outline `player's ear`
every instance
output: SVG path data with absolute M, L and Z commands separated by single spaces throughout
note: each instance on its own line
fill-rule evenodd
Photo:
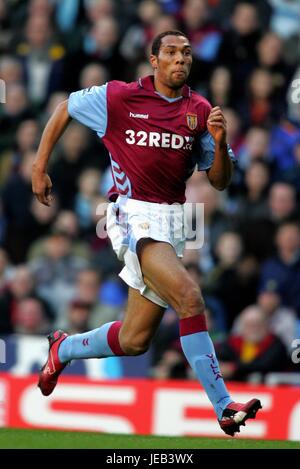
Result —
M 150 56 L 150 64 L 152 65 L 153 69 L 156 69 L 158 64 L 157 61 L 157 56 L 156 56 L 152 54 Z

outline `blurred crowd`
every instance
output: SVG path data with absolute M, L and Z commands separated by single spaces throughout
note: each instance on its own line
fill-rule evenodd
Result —
M 224 378 L 246 381 L 250 374 L 294 370 L 290 355 L 293 338 L 300 337 L 300 6 L 300 0 L 259 0 L 255 1 L 213 0 L 0 0 L 0 77 L 6 84 L 6 102 L 0 105 L 0 334 L 44 334 L 56 327 L 62 327 L 70 333 L 82 332 L 110 321 L 121 319 L 126 308 L 127 288 L 118 280 L 120 267 L 107 239 L 97 237 L 96 226 L 100 218 L 95 208 L 105 202 L 111 179 L 108 154 L 98 137 L 74 121 L 56 146 L 49 168 L 54 188 L 54 200 L 50 208 L 40 205 L 31 193 L 31 167 L 43 128 L 58 103 L 67 98 L 70 92 L 116 79 L 129 81 L 153 73 L 148 61 L 151 39 L 163 30 L 179 29 L 187 35 L 193 47 L 194 62 L 188 85 L 224 109 L 228 125 L 228 139 L 238 159 L 231 187 L 220 194 L 208 184 L 205 173 L 195 172 L 187 184 L 187 201 L 205 203 L 205 243 L 201 250 L 187 250 L 184 257 L 185 266 L 202 288 L 211 333 L 217 348 Z M 178 324 L 174 311 L 168 308 L 153 344 L 151 376 L 161 378 L 190 376 L 178 339 Z

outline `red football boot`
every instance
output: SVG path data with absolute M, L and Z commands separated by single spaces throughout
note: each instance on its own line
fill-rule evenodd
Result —
M 38 385 L 43 395 L 47 396 L 52 393 L 57 383 L 58 378 L 61 373 L 69 362 L 61 363 L 58 356 L 58 350 L 60 345 L 69 335 L 61 330 L 58 330 L 48 335 L 49 347 L 49 351 L 47 360 L 45 364 L 42 368 L 39 375 L 39 380 Z
M 234 402 L 229 404 L 223 412 L 222 418 L 219 421 L 220 426 L 223 431 L 228 435 L 233 436 L 236 432 L 240 432 L 240 426 L 245 426 L 246 420 L 250 418 L 254 419 L 258 410 L 262 408 L 261 403 L 258 399 L 253 399 L 244 404 L 236 403 Z

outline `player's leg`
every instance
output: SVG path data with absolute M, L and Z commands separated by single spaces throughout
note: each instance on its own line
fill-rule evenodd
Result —
M 146 351 L 161 320 L 164 310 L 162 307 L 153 303 L 141 295 L 139 291 L 129 287 L 128 303 L 125 315 L 123 322 L 117 321 L 105 324 L 98 328 L 85 333 L 69 336 L 62 331 L 56 331 L 48 337 L 50 346 L 48 359 L 40 374 L 39 381 L 39 386 L 43 394 L 47 395 L 51 394 L 57 383 L 58 378 L 68 362 L 74 359 L 99 358 L 128 355 L 138 355 Z
M 159 325 L 163 316 L 165 309 L 142 296 L 138 290 L 129 287 L 128 304 L 125 316 L 121 326 L 118 337 L 120 346 L 125 355 L 129 355 L 131 356 L 143 354 L 147 351 Z
M 62 362 L 67 362 L 74 359 L 95 358 L 100 358 L 112 356 L 133 355 L 138 355 L 146 351 L 161 320 L 163 313 L 163 308 L 153 303 L 141 295 L 139 291 L 129 287 L 128 302 L 125 315 L 123 321 L 117 321 L 105 324 L 98 328 L 82 334 L 78 334 L 70 336 L 63 341 L 59 349 L 59 357 Z
M 174 308 L 180 318 L 180 336 L 182 348 L 186 357 L 199 380 L 202 384 L 214 408 L 221 426 L 226 433 L 233 435 L 245 421 L 248 418 L 254 417 L 261 404 L 256 398 L 245 405 L 234 403 L 227 390 L 220 371 L 213 344 L 208 334 L 204 312 L 205 307 L 199 286 L 192 279 L 177 256 L 172 246 L 166 243 L 149 240 L 140 240 L 139 249 L 139 256 L 145 283 L 154 290 Z

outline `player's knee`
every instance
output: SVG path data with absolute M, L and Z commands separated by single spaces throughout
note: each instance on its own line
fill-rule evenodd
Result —
M 121 338 L 120 336 L 120 344 L 123 351 L 126 355 L 131 356 L 135 356 L 143 354 L 148 350 L 149 346 L 149 344 L 144 340 L 136 338 L 125 337 Z
M 203 298 L 199 287 L 194 281 L 190 279 L 186 279 L 182 284 L 179 290 L 179 299 L 178 303 L 179 307 L 177 313 L 180 318 L 190 317 L 199 314 L 204 314 L 205 306 Z

